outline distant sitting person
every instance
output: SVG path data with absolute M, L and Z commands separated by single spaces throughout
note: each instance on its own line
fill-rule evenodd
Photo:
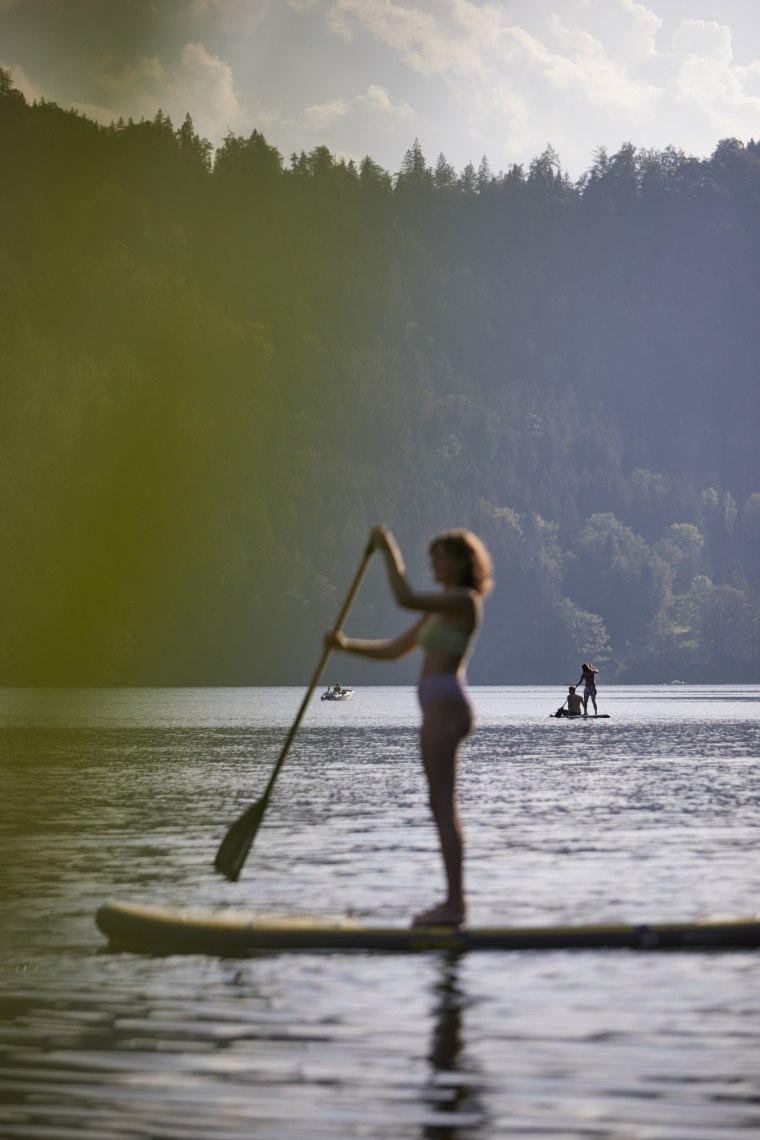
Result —
M 567 715 L 580 715 L 583 708 L 583 702 L 581 696 L 577 694 L 575 685 L 568 686 L 568 696 L 566 701 L 567 705 Z
M 407 630 L 388 640 L 371 641 L 348 638 L 342 632 L 325 635 L 328 647 L 376 659 L 395 660 L 420 646 L 424 655 L 418 687 L 422 716 L 420 743 L 432 811 L 438 833 L 447 883 L 447 896 L 443 902 L 414 916 L 413 925 L 461 926 L 466 916 L 463 883 L 463 841 L 456 800 L 457 757 L 460 744 L 472 729 L 473 717 L 465 686 L 465 666 L 482 619 L 482 604 L 492 585 L 491 558 L 481 541 L 467 530 L 452 530 L 436 536 L 428 546 L 433 576 L 441 590 L 417 591 L 408 582 L 400 550 L 387 526 L 376 526 L 371 533 L 371 544 L 383 555 L 389 583 L 397 604 L 420 615 Z
M 596 687 L 596 677 L 598 670 L 592 665 L 583 662 L 582 667 L 582 675 L 578 683 L 579 685 L 583 682 L 583 716 L 588 715 L 587 709 L 589 698 L 591 699 L 595 715 L 598 715 L 596 696 L 597 692 Z

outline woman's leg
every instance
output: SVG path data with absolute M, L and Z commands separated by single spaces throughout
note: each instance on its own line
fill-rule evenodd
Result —
M 596 699 L 596 694 L 595 690 L 591 690 L 591 698 L 595 714 L 598 714 Z
M 460 924 L 465 918 L 465 908 L 463 881 L 463 840 L 456 800 L 456 772 L 458 746 L 470 731 L 472 722 L 469 706 L 464 700 L 446 698 L 432 701 L 427 705 L 421 731 L 421 747 L 423 763 L 428 782 L 430 805 L 439 836 L 447 884 L 447 897 L 443 903 L 415 917 L 415 924 Z

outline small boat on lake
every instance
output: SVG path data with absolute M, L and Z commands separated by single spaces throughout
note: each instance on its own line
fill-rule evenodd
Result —
M 350 688 L 346 688 L 338 684 L 329 686 L 321 696 L 321 700 L 334 701 L 347 701 L 352 699 L 354 695 L 354 690 Z

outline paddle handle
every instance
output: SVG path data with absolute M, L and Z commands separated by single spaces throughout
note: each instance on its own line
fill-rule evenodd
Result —
M 319 682 L 333 649 L 329 645 L 325 645 L 321 656 L 283 746 L 266 788 L 259 802 L 263 813 L 282 766 L 297 732 L 311 697 Z M 363 557 L 336 621 L 332 633 L 336 634 L 340 632 L 361 585 L 374 550 L 374 545 L 370 541 L 365 551 Z

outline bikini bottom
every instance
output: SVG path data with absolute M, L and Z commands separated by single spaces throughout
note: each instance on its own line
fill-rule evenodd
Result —
M 418 697 L 420 705 L 424 708 L 426 704 L 434 700 L 445 698 L 449 699 L 454 698 L 469 704 L 462 680 L 455 674 L 432 674 L 423 676 L 419 679 L 418 688 Z

